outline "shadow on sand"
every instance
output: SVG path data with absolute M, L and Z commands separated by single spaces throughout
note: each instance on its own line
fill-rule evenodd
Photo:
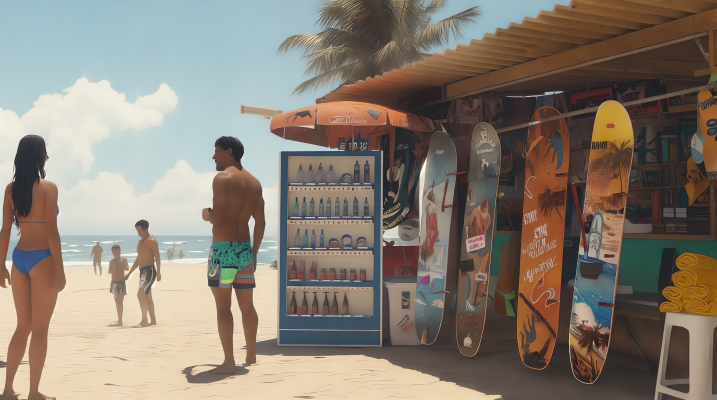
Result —
M 397 366 L 427 374 L 448 382 L 489 395 L 499 395 L 504 400 L 526 400 L 576 398 L 583 400 L 595 400 L 609 398 L 632 399 L 654 399 L 655 378 L 648 372 L 608 361 L 598 381 L 593 385 L 586 385 L 574 380 L 571 370 L 568 347 L 560 344 L 556 346 L 550 363 L 542 372 L 526 368 L 521 361 L 516 336 L 516 319 L 489 312 L 484 335 L 478 354 L 474 357 L 466 357 L 460 354 L 455 344 L 436 344 L 429 346 L 391 346 L 387 341 L 382 348 L 278 347 L 275 339 L 256 343 L 257 355 L 283 355 L 295 357 L 308 357 L 318 359 L 341 355 L 361 355 L 387 361 Z M 444 325 L 456 322 L 444 320 Z
M 219 365 L 212 365 L 206 364 L 204 365 L 198 365 L 186 367 L 182 372 L 186 377 L 188 383 L 193 384 L 202 384 L 218 382 L 223 380 L 232 378 L 236 376 L 248 374 L 249 371 L 245 368 L 237 365 L 234 374 L 216 374 L 206 371 L 196 374 L 192 374 L 194 368 L 203 366 L 210 367 L 216 367 Z

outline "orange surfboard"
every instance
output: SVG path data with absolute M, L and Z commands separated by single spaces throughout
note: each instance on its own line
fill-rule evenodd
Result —
M 569 132 L 565 120 L 561 119 L 530 126 L 528 133 L 528 150 L 526 154 L 522 239 L 521 244 L 519 290 L 517 302 L 517 336 L 521 359 L 527 367 L 540 370 L 546 367 L 550 361 L 557 337 L 565 224 L 566 204 L 570 150 Z M 555 108 L 542 107 L 533 114 L 533 121 L 561 115 Z
M 712 181 L 717 180 L 717 97 L 713 97 L 710 90 L 704 90 L 698 93 L 698 123 L 704 139 L 703 150 L 703 160 L 707 174 L 707 178 Z

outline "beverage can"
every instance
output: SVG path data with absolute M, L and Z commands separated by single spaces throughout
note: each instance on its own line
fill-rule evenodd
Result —
M 346 280 L 346 268 L 341 268 L 340 271 L 340 280 Z
M 365 281 L 366 279 L 366 270 L 365 268 L 361 268 L 360 271 L 360 279 L 361 281 Z
M 351 268 L 350 271 L 350 280 L 356 280 L 356 270 L 355 268 Z
M 336 269 L 334 268 L 330 268 L 329 277 L 330 280 L 335 280 L 336 278 Z

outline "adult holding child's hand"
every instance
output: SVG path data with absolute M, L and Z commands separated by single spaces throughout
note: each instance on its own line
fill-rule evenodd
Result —
M 13 180 L 4 190 L 2 224 L 0 231 L 0 260 L 6 260 L 13 221 L 20 232 L 20 238 L 12 254 L 12 272 L 8 272 L 4 265 L 0 269 L 0 286 L 5 287 L 5 279 L 13 282 L 12 291 L 17 314 L 17 325 L 8 349 L 5 386 L 2 393 L 2 397 L 17 397 L 12 384 L 25 351 L 28 337 L 32 332 L 29 357 L 30 371 L 30 389 L 27 399 L 31 400 L 47 398 L 38 391 L 40 379 L 46 356 L 49 324 L 56 304 L 58 294 L 66 285 L 59 232 L 57 227 L 58 205 L 58 190 L 55 184 L 45 179 L 44 167 L 49 158 L 43 138 L 35 135 L 27 135 L 20 140 L 14 162 L 15 172 Z

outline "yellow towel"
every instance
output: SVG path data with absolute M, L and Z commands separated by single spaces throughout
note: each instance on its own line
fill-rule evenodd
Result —
M 690 314 L 702 315 L 717 316 L 717 307 L 714 307 L 714 302 L 707 303 L 701 300 L 692 300 L 686 301 L 683 305 L 684 311 Z
M 673 312 L 678 313 L 682 311 L 682 305 L 683 304 L 670 301 L 666 301 L 668 302 L 663 302 L 660 306 L 660 311 L 664 313 L 667 312 Z
M 703 300 L 708 303 L 717 301 L 717 288 L 711 286 L 703 285 L 692 287 L 683 288 L 683 291 L 686 298 Z
M 681 304 L 684 300 L 685 292 L 684 294 L 684 289 L 672 286 L 669 286 L 664 288 L 662 292 L 664 297 L 669 301 L 679 303 Z
M 686 252 L 679 256 L 676 260 L 676 264 L 678 269 L 682 270 L 686 268 L 697 268 L 706 269 L 710 270 L 717 271 L 717 260 L 711 257 L 699 254 Z
M 688 159 L 687 166 L 688 174 L 687 172 L 688 181 L 685 187 L 689 200 L 688 206 L 692 206 L 699 196 L 706 191 L 709 193 L 708 189 L 711 181 L 704 176 L 695 162 L 692 157 Z
M 679 288 L 695 287 L 698 286 L 705 285 L 717 287 L 717 271 L 695 267 L 688 268 L 685 268 L 673 274 L 672 279 L 675 286 Z

